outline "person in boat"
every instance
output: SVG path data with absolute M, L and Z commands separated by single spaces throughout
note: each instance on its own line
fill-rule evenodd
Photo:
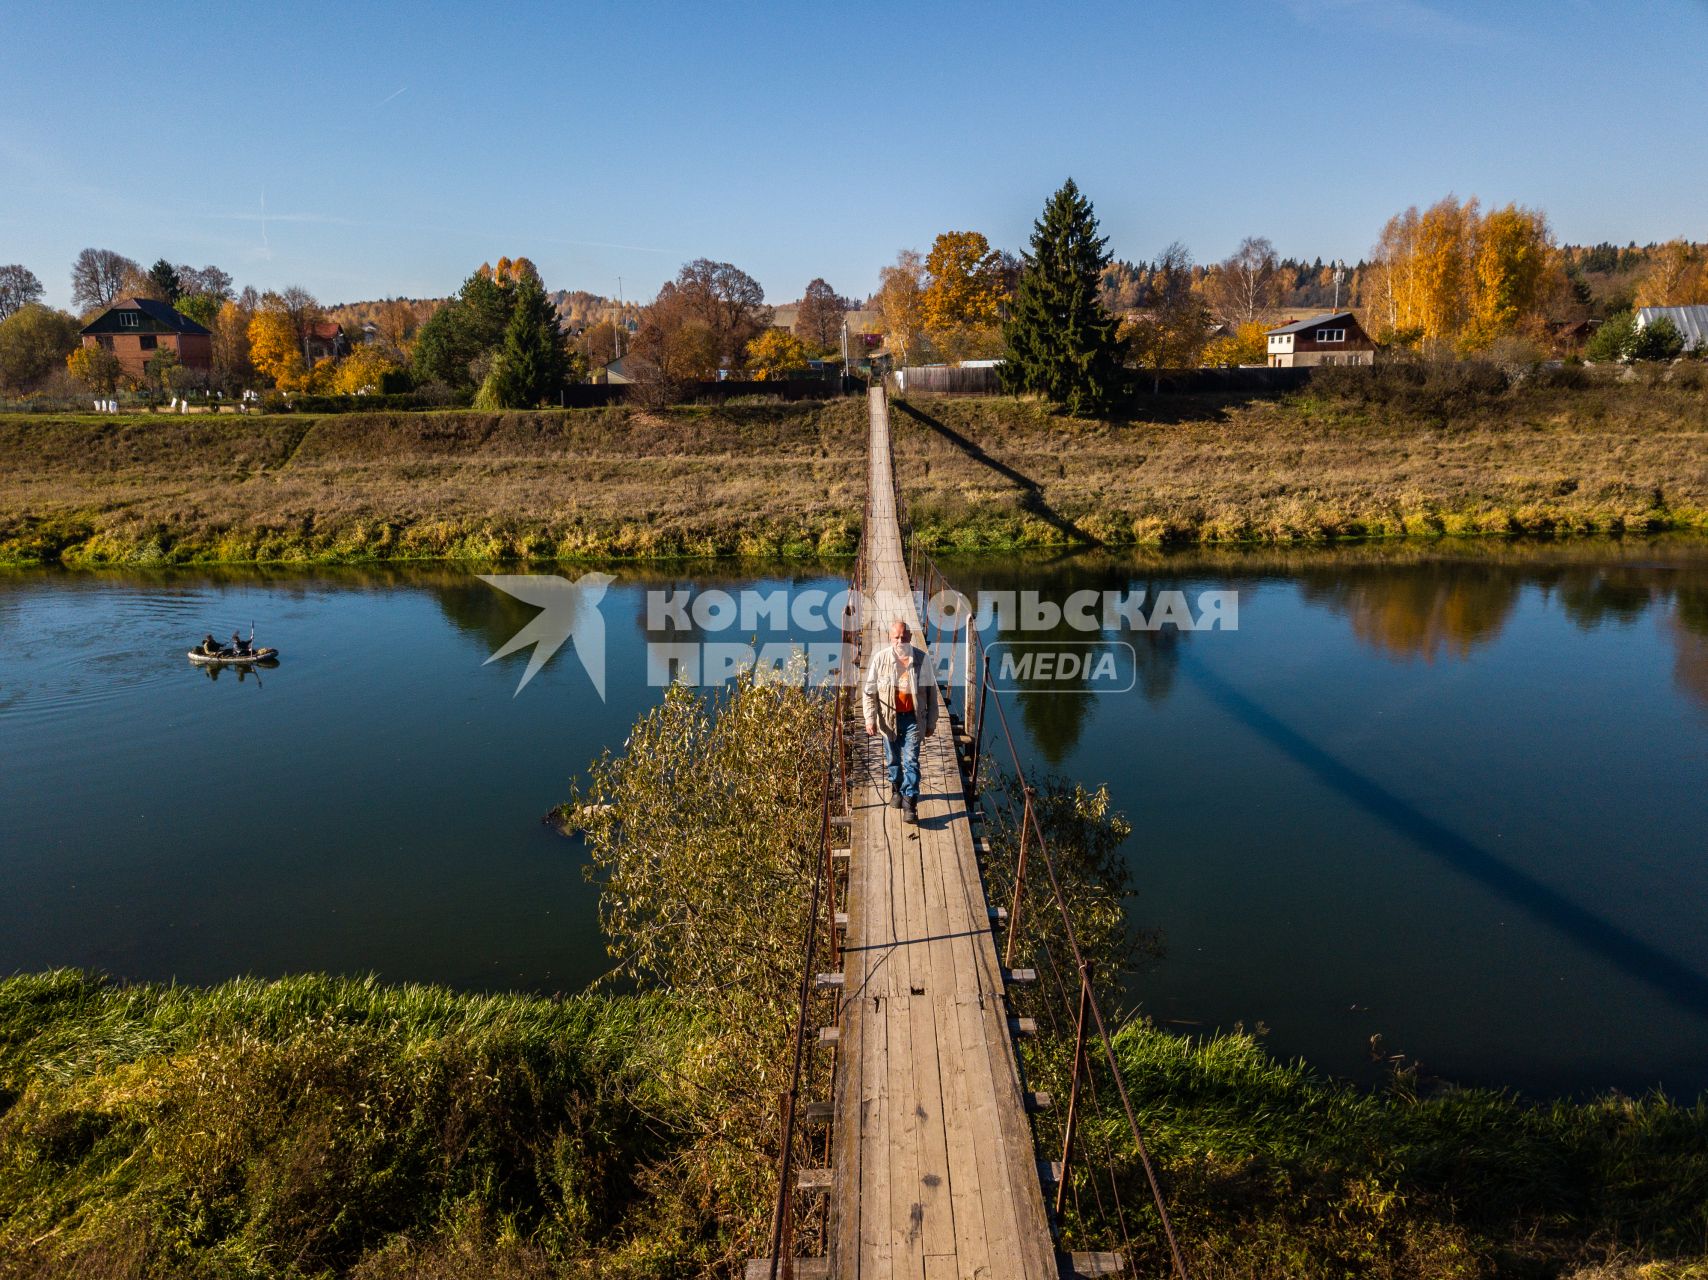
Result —
M 220 647 L 209 632 L 206 636 L 200 647 L 201 653 L 207 656 L 217 656 L 220 651 Z
M 231 648 L 233 655 L 241 655 L 246 652 L 247 647 L 241 638 L 239 633 L 234 632 L 232 638 Z

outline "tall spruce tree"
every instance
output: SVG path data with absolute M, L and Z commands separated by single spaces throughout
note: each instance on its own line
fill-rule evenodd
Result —
M 151 297 L 171 305 L 176 304 L 181 294 L 181 282 L 177 271 L 171 263 L 161 257 L 148 271 L 146 279 L 151 289 Z
M 1116 324 L 1099 299 L 1101 273 L 1111 260 L 1090 204 L 1070 178 L 1048 201 L 1034 231 L 1003 331 L 1007 350 L 1000 376 L 1009 392 L 1036 391 L 1076 416 L 1106 411 L 1119 396 L 1124 375 L 1116 335 Z
M 482 398 L 504 408 L 532 408 L 556 393 L 570 379 L 571 363 L 555 310 L 537 278 L 525 276 L 512 286 L 514 294 L 511 313 L 503 338 L 482 393 Z

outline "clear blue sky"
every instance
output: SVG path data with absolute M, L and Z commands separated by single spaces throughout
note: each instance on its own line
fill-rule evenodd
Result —
M 505 4 L 107 4 L 80 12 L 10 0 L 0 10 L 0 262 L 25 262 L 64 306 L 71 259 L 85 245 L 114 248 L 140 261 L 214 262 L 260 288 L 302 283 L 325 301 L 449 293 L 480 261 L 526 253 L 552 286 L 646 298 L 689 257 L 729 259 L 759 278 L 772 301 L 792 300 L 815 274 L 851 295 L 874 289 L 879 266 L 946 229 L 981 229 L 999 246 L 1019 250 L 1044 199 L 1070 173 L 1092 198 L 1118 256 L 1146 259 L 1178 237 L 1204 262 L 1226 255 L 1244 234 L 1267 234 L 1285 255 L 1358 258 L 1392 212 L 1451 192 L 1543 207 L 1563 241 L 1708 239 L 1708 5 L 1702 0 L 1505 0 L 1148 0 L 1103 4 Z

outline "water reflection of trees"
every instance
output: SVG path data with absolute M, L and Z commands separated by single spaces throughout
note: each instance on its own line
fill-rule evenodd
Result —
M 1069 683 L 1053 683 L 1047 688 L 1023 688 L 1014 695 L 1027 730 L 1042 755 L 1053 765 L 1060 765 L 1077 746 L 1098 694 L 1085 677 Z M 1183 633 L 1172 627 L 1162 631 L 1125 631 L 1105 634 L 1111 639 L 1118 638 L 1132 645 L 1136 658 L 1136 688 L 1149 703 L 1159 703 L 1173 691 Z M 1092 637 L 1070 628 L 1059 628 L 1046 632 L 1026 632 L 1025 640 L 1059 640 L 1082 643 Z M 1155 599 L 1154 591 L 1145 598 Z
M 1394 656 L 1433 661 L 1444 652 L 1463 659 L 1476 647 L 1496 638 L 1508 620 L 1520 595 L 1521 580 L 1510 572 L 1478 566 L 1441 564 L 1358 572 L 1354 575 L 1306 573 L 1300 585 L 1303 598 L 1347 617 L 1356 636 L 1367 645 Z
M 1652 608 L 1668 611 L 1655 624 L 1674 649 L 1676 685 L 1690 697 L 1708 707 L 1708 563 L 1699 540 L 1626 538 L 1533 543 L 1487 539 L 1445 544 L 1406 542 L 1314 550 L 1273 548 L 1018 554 L 999 561 L 981 558 L 946 565 L 950 578 L 965 590 L 1033 590 L 1059 603 L 1075 590 L 1146 590 L 1152 602 L 1158 591 L 1196 584 L 1236 587 L 1259 580 L 1297 582 L 1303 598 L 1346 617 L 1360 641 L 1386 654 L 1407 658 L 1465 657 L 1502 634 L 1525 588 L 1539 589 L 1575 624 L 1587 630 L 1637 622 Z M 178 590 L 193 587 L 249 586 L 298 600 L 339 590 L 363 593 L 411 589 L 431 596 L 448 622 L 491 652 L 529 621 L 537 610 L 480 582 L 476 573 L 531 571 L 578 576 L 590 565 L 549 563 L 527 566 L 375 563 L 345 566 L 202 566 L 56 571 L 53 576 L 76 586 L 110 583 Z M 834 585 L 848 574 L 849 561 L 639 561 L 601 567 L 618 574 L 618 587 L 709 587 Z M 1077 746 L 1089 717 L 1095 694 L 1083 684 L 1063 691 L 1028 690 L 1016 699 L 1020 716 L 1045 758 L 1059 763 Z M 1169 629 L 1120 633 L 1136 650 L 1138 691 L 1152 704 L 1171 695 L 1185 636 Z M 644 591 L 606 598 L 632 608 L 636 633 L 644 629 Z M 1094 638 L 1065 624 L 1023 638 L 1083 641 Z M 0 592 L 39 583 L 43 570 L 0 575 Z
M 1671 584 L 1660 581 L 1654 572 L 1635 568 L 1612 568 L 1600 570 L 1566 570 L 1557 576 L 1557 597 L 1565 615 L 1584 630 L 1592 630 L 1609 623 L 1628 624 L 1635 622 L 1658 599 L 1665 599 Z
M 1668 620 L 1675 651 L 1674 678 L 1678 687 L 1704 707 L 1708 707 L 1708 588 L 1680 590 L 1676 593 L 1673 610 Z
M 1075 591 L 1145 592 L 1146 612 L 1153 606 L 1158 590 L 1179 589 L 1183 584 L 1171 578 L 1136 576 L 1116 557 L 1078 554 L 1046 559 L 1033 557 L 996 564 L 973 560 L 959 563 L 947 570 L 955 585 L 975 600 L 980 592 L 1036 592 L 1039 598 L 1062 606 Z M 1019 689 L 1010 701 L 1034 746 L 1051 765 L 1060 765 L 1079 743 L 1098 695 L 1088 675 L 1075 680 Z M 985 644 L 1005 639 L 1083 647 L 1088 641 L 1120 639 L 1131 645 L 1136 655 L 1136 689 L 1153 704 L 1167 697 L 1174 687 L 1183 633 L 1171 627 L 1161 631 L 1081 631 L 1064 619 L 1049 629 L 984 633 Z
M 1443 654 L 1463 658 L 1500 635 L 1525 587 L 1537 587 L 1557 603 L 1563 615 L 1584 631 L 1635 624 L 1651 609 L 1669 609 L 1660 628 L 1674 648 L 1674 684 L 1696 701 L 1708 707 L 1708 582 L 1708 569 L 1698 564 L 1623 564 L 1601 567 L 1583 564 L 1493 565 L 1445 561 L 1437 564 L 1355 569 L 1351 574 L 1330 574 L 1331 565 L 1300 573 L 1303 598 L 1346 616 L 1359 640 L 1388 655 L 1432 661 Z
M 737 623 L 718 631 L 705 632 L 689 614 L 686 628 L 647 631 L 648 592 L 655 591 L 686 593 L 686 598 L 719 589 L 738 599 L 744 590 L 782 591 L 791 602 L 796 593 L 816 587 L 832 595 L 839 590 L 847 566 L 794 562 L 754 565 L 726 560 L 693 565 L 659 566 L 604 565 L 601 570 L 617 576 L 602 608 L 613 629 L 608 633 L 614 643 L 627 643 L 631 637 L 678 643 L 713 641 L 747 642 L 753 637 Z M 435 574 L 412 585 L 429 587 L 446 618 L 462 632 L 479 637 L 488 648 L 496 650 L 539 612 L 536 608 L 490 586 L 472 573 Z M 535 572 L 557 572 L 572 580 L 589 570 L 590 565 L 540 565 Z M 799 637 L 810 641 L 834 641 L 838 634 L 833 630 Z M 617 610 L 627 610 L 630 629 L 622 630 Z M 768 629 L 761 629 L 760 643 L 771 638 Z M 499 572 L 518 572 L 514 565 Z

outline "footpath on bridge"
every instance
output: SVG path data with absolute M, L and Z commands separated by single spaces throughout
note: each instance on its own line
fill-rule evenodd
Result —
M 831 1177 L 831 1276 L 860 1278 L 919 1277 L 930 1280 L 1054 1277 L 1060 1274 L 1045 1207 L 1043 1182 L 1051 1174 L 1037 1162 L 1012 1036 L 1028 1029 L 1009 1014 L 1001 965 L 946 705 L 935 735 L 923 741 L 918 826 L 906 825 L 887 802 L 881 743 L 856 731 L 846 940 L 839 1011 Z M 862 624 L 862 659 L 888 643 L 888 628 L 898 616 L 923 635 L 910 585 L 895 497 L 886 396 L 877 388 L 870 392 L 870 514 L 863 541 L 863 579 L 868 605 Z

